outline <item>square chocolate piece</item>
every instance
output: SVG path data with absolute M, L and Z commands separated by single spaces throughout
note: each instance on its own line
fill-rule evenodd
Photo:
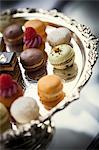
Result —
M 0 73 L 8 72 L 16 70 L 15 69 L 16 64 L 18 64 L 18 60 L 15 53 L 13 52 L 0 52 Z
M 0 74 L 5 73 L 10 74 L 14 80 L 16 80 L 18 82 L 22 81 L 22 75 L 18 61 L 18 59 L 15 52 L 0 52 Z

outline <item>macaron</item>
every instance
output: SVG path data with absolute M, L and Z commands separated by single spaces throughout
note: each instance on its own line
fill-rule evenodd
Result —
M 28 123 L 32 120 L 37 120 L 39 117 L 39 108 L 37 103 L 36 100 L 30 97 L 21 97 L 17 99 L 16 99 L 11 106 L 10 111 L 12 116 L 16 121 L 17 122 L 22 124 L 27 123 Z
M 65 69 L 56 69 L 54 68 L 53 70 L 54 74 L 58 76 L 62 79 L 63 79 L 67 82 L 74 80 L 76 78 L 78 71 L 78 69 L 77 64 L 74 63 L 73 65 Z
M 44 66 L 42 66 L 39 70 L 33 71 L 25 71 L 25 74 L 28 80 L 33 80 L 37 81 L 42 77 L 46 75 L 47 75 L 47 69 L 45 64 Z
M 34 48 L 30 49 L 26 49 L 28 50 L 22 52 L 20 56 L 20 61 L 23 67 L 26 71 L 31 71 L 29 72 L 34 71 L 39 70 L 39 69 L 45 65 L 46 65 L 46 64 L 43 53 L 41 50 Z
M 73 49 L 70 45 L 64 44 L 60 44 L 62 45 L 59 45 L 53 48 L 50 53 L 48 57 L 49 57 L 49 60 L 51 64 L 52 64 L 54 68 L 59 69 L 64 69 L 71 66 L 74 62 L 75 57 L 75 53 Z
M 47 40 L 52 47 L 62 44 L 69 44 L 71 39 L 72 34 L 70 30 L 64 27 L 61 27 L 57 28 L 50 32 L 47 36 Z
M 6 107 L 0 102 L 0 133 L 2 133 L 11 128 L 10 119 L 8 111 Z
M 23 43 L 23 33 L 22 26 L 18 24 L 13 24 L 9 26 L 4 30 L 4 35 L 3 33 L 5 43 L 8 45 L 18 45 Z
M 63 99 L 65 95 L 63 91 L 63 85 L 61 80 L 60 77 L 59 77 L 55 75 L 47 75 L 43 77 L 38 81 L 38 94 L 40 98 L 40 100 L 44 106 L 44 107 L 48 109 L 52 109 L 54 107 Z

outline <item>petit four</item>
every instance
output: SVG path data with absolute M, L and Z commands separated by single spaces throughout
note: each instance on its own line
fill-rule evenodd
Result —
M 65 80 L 66 82 L 74 80 L 76 77 L 78 72 L 78 68 L 76 64 L 74 63 L 73 65 L 65 69 L 56 69 L 54 68 L 53 70 L 54 74 Z
M 21 84 L 22 78 L 22 76 L 21 71 L 19 66 L 17 57 L 15 52 L 0 52 L 0 74 L 5 73 L 10 74 L 14 80 L 15 80 Z
M 59 69 L 64 69 L 71 66 L 72 64 L 73 66 L 75 55 L 75 53 L 72 47 L 66 44 L 61 44 L 63 45 L 59 45 L 53 48 L 50 53 L 49 56 L 49 60 L 51 64 L 52 64 L 54 68 Z
M 40 100 L 43 104 L 46 109 L 50 109 L 57 105 L 64 97 L 65 95 L 63 91 L 63 85 L 60 78 L 58 76 L 54 75 L 47 75 L 43 77 L 38 81 L 38 94 L 40 98 Z
M 43 66 L 38 70 L 34 71 L 31 71 L 27 72 L 29 71 L 25 71 L 25 75 L 27 76 L 32 80 L 38 80 L 42 77 L 46 75 L 47 75 L 47 69 L 45 65 Z
M 24 69 L 28 71 L 35 71 L 39 69 L 46 64 L 45 63 L 45 62 L 43 54 L 41 50 L 35 48 L 33 49 L 27 49 L 27 50 L 22 52 L 20 56 L 20 62 L 21 62 Z
M 38 49 L 34 48 L 32 49 L 27 49 L 27 50 L 22 52 L 20 56 L 20 61 L 22 65 L 26 72 L 26 75 L 30 76 L 33 80 L 34 77 L 34 81 L 36 76 L 34 75 L 37 75 L 37 78 L 40 77 L 40 73 L 42 76 L 42 73 L 41 72 L 45 70 L 45 73 L 43 72 L 44 75 L 46 72 L 45 68 L 46 64 L 46 60 L 45 59 L 42 51 Z M 38 76 L 36 72 L 36 71 L 38 71 Z M 41 69 L 42 67 L 42 70 Z M 44 70 L 43 69 L 44 67 Z
M 33 98 L 27 97 L 21 97 L 17 99 L 16 99 L 11 106 L 10 111 L 12 116 L 17 122 L 22 124 L 30 122 L 32 120 L 37 120 L 39 116 L 39 108 L 36 102 Z
M 10 46 L 14 46 L 13 49 L 14 52 L 15 50 L 14 49 L 15 45 L 16 47 L 23 44 L 23 33 L 22 26 L 18 24 L 13 24 L 9 26 L 4 30 L 3 37 L 4 35 L 4 40 L 7 46 L 9 47 Z M 16 49 L 16 52 L 19 52 L 19 49 Z M 23 50 L 22 48 L 21 52 Z

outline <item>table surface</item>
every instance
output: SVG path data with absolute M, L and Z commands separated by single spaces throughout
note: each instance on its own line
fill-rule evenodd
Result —
M 93 69 L 93 73 L 89 81 L 82 90 L 81 92 L 80 99 L 72 104 L 64 110 L 56 114 L 53 118 L 54 123 L 56 127 L 56 131 L 53 139 L 49 146 L 48 150 L 71 150 L 75 149 L 82 150 L 86 149 L 95 136 L 99 133 L 99 93 L 98 95 L 99 89 L 99 59 L 98 59 Z M 98 0 L 94 1 L 78 1 L 74 0 L 73 2 L 71 1 L 61 0 L 63 1 L 57 0 L 48 0 L 50 1 L 44 0 L 33 0 L 27 1 L 25 0 L 21 1 L 17 1 L 11 2 L 7 5 L 5 0 L 1 3 L 1 10 L 3 10 L 7 8 L 16 8 L 29 7 L 38 8 L 49 9 L 56 8 L 61 11 L 68 16 L 75 19 L 79 22 L 88 26 L 91 28 L 93 33 L 98 37 L 99 37 L 99 16 L 98 12 L 99 8 L 99 2 Z M 99 51 L 99 46 L 98 49 Z

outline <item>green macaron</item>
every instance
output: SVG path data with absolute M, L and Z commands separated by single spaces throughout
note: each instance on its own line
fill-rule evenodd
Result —
M 59 45 L 53 48 L 50 53 L 49 55 L 49 59 L 50 63 L 55 67 L 53 68 L 60 69 L 64 69 L 71 66 L 72 65 L 73 65 L 75 57 L 75 53 L 73 49 L 70 45 L 64 44 L 60 45 Z

